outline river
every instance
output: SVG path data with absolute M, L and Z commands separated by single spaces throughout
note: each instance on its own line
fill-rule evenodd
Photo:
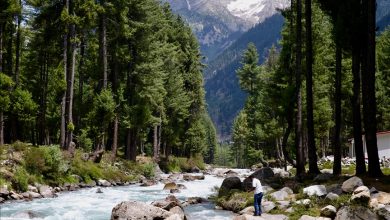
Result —
M 39 217 L 33 219 L 56 220 L 106 220 L 110 219 L 112 208 L 121 201 L 132 200 L 140 201 L 149 203 L 156 200 L 163 199 L 170 193 L 161 189 L 165 186 L 160 183 L 149 187 L 143 187 L 136 185 L 112 187 L 102 188 L 103 193 L 100 194 L 96 193 L 97 187 L 93 188 L 82 189 L 77 191 L 59 193 L 57 198 L 50 198 L 38 199 L 28 202 L 17 202 L 7 203 L 0 205 L 0 220 L 22 220 L 19 214 L 28 211 L 36 213 Z M 223 178 L 219 178 L 211 175 L 205 175 L 205 179 L 182 183 L 188 188 L 174 195 L 179 199 L 184 200 L 189 197 L 201 197 L 206 198 L 214 193 L 213 187 L 221 185 Z M 210 203 L 186 206 L 185 212 L 189 220 L 195 219 L 198 220 L 223 220 L 232 219 L 233 213 L 226 211 L 215 210 L 214 205 Z

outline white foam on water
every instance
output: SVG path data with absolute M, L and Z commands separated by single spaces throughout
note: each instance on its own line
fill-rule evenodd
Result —
M 70 192 L 59 193 L 57 198 L 53 198 L 37 199 L 30 202 L 20 202 L 8 203 L 0 205 L 0 220 L 21 220 L 21 218 L 11 218 L 15 214 L 27 211 L 31 211 L 38 214 L 41 217 L 34 219 L 55 220 L 61 219 L 68 220 L 106 220 L 110 218 L 112 209 L 115 205 L 123 201 L 133 200 L 145 202 L 149 203 L 156 200 L 163 199 L 170 193 L 161 189 L 165 186 L 160 183 L 156 185 L 148 187 L 142 187 L 137 185 L 102 188 L 103 193 L 99 194 L 95 192 L 97 188 L 91 188 Z M 187 182 L 185 181 L 179 182 L 185 185 L 187 189 L 183 190 L 179 193 L 174 195 L 183 200 L 189 197 L 202 197 L 206 198 L 214 193 L 212 189 L 216 186 L 220 186 L 224 179 L 206 175 L 204 180 L 199 180 Z M 216 211 L 212 205 L 207 207 L 198 207 L 198 209 L 185 209 L 189 216 L 194 216 L 196 220 L 207 219 L 212 219 L 216 220 L 223 219 L 231 219 L 232 213 Z

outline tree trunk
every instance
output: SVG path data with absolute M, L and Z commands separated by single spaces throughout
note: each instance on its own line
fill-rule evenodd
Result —
M 361 86 L 360 67 L 360 56 L 359 42 L 355 42 L 352 49 L 352 62 L 353 84 L 352 109 L 353 119 L 353 127 L 354 145 L 356 157 L 356 175 L 361 175 L 366 173 L 366 169 L 365 162 L 363 145 L 362 138 L 362 129 L 361 114 L 360 91 Z
M 296 161 L 293 160 L 289 155 L 287 151 L 287 145 L 288 139 L 289 137 L 293 126 L 292 119 L 290 120 L 288 120 L 288 127 L 287 127 L 285 132 L 283 136 L 282 143 L 282 150 L 284 155 L 285 161 L 286 161 L 290 163 L 294 167 L 296 167 Z M 287 164 L 286 162 L 284 163 Z
M 296 104 L 297 112 L 296 110 L 295 133 L 295 143 L 296 149 L 297 167 L 297 171 L 296 175 L 299 180 L 305 172 L 305 167 L 303 155 L 302 138 L 302 108 L 301 85 L 301 76 L 302 68 L 301 64 L 302 60 L 302 7 L 301 0 L 297 0 L 296 3 L 297 16 L 296 25 L 296 83 Z
M 22 17 L 21 13 L 22 13 L 21 11 L 20 13 L 17 17 L 17 26 L 16 43 L 15 60 L 15 87 L 17 87 L 19 83 L 20 64 L 20 53 L 21 35 L 21 23 Z M 19 1 L 20 7 L 23 7 L 21 1 L 21 0 Z
M 0 146 L 4 145 L 4 120 L 3 111 L 0 111 Z
M 342 65 L 342 50 L 337 41 L 336 43 L 336 60 L 335 87 L 335 128 L 333 142 L 333 152 L 334 156 L 333 173 L 335 175 L 340 175 L 341 173 L 341 140 L 340 136 L 341 130 L 341 91 Z
M 306 27 L 306 81 L 307 113 L 307 128 L 308 148 L 309 166 L 309 170 L 308 172 L 312 174 L 316 174 L 320 173 L 317 163 L 316 145 L 315 140 L 314 128 L 313 109 L 313 66 L 313 57 L 312 34 L 312 18 L 311 0 L 305 0 L 305 5 Z
M 2 73 L 3 69 L 3 25 L 4 24 L 0 23 L 0 73 Z M 4 118 L 3 111 L 1 108 L 0 113 L 0 146 L 3 145 L 4 145 Z
M 376 103 L 375 88 L 375 54 L 376 14 L 376 0 L 363 0 L 363 22 L 364 20 L 363 30 L 364 36 L 362 64 L 362 83 L 363 105 L 363 114 L 365 133 L 366 146 L 368 157 L 368 174 L 373 177 L 377 177 L 384 176 L 380 168 L 376 133 L 377 129 L 376 112 L 377 107 Z
M 103 78 L 103 89 L 107 89 L 107 49 L 106 30 L 106 17 L 105 12 L 104 12 L 100 14 L 99 19 L 99 65 L 101 69 L 101 73 Z M 101 0 L 100 3 L 104 8 L 105 1 Z
M 73 150 L 70 149 L 73 137 L 73 131 L 74 127 L 73 120 L 73 104 L 74 82 L 75 71 L 76 57 L 76 35 L 75 24 L 69 24 L 69 34 L 67 46 L 68 46 L 68 53 L 67 59 L 68 57 L 67 66 L 67 81 L 66 104 L 66 150 Z M 68 0 L 69 4 L 70 14 L 74 14 L 73 9 L 73 4 L 71 0 Z
M 125 157 L 127 160 L 136 161 L 136 155 L 137 157 L 136 151 L 137 153 L 136 142 L 136 138 L 137 136 L 135 132 L 134 128 L 131 128 L 127 129 L 127 141 L 126 146 Z
M 62 148 L 66 150 L 66 101 L 67 91 L 65 91 L 62 98 L 61 105 L 61 118 L 60 137 L 60 143 Z M 63 44 L 64 48 L 63 54 L 64 70 L 64 76 L 65 82 L 67 82 L 68 56 L 68 34 L 65 30 L 64 37 L 63 41 L 64 40 Z M 69 12 L 69 0 L 64 0 L 64 9 Z
M 156 163 L 159 159 L 158 148 L 158 125 L 155 125 L 154 128 L 153 133 L 154 131 L 153 138 L 153 158 Z
M 112 150 L 112 155 L 113 161 L 115 160 L 117 152 L 118 138 L 118 131 L 119 121 L 118 116 L 119 115 L 115 114 L 114 119 L 113 137 Z

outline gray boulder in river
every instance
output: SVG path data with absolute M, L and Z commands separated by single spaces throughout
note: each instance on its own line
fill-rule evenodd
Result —
M 135 201 L 126 201 L 120 203 L 114 207 L 112 211 L 111 220 L 147 220 L 162 219 L 166 219 L 175 214 L 158 207 L 144 203 Z

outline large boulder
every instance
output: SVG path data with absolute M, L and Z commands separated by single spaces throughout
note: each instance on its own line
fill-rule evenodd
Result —
M 337 211 L 336 207 L 332 206 L 333 205 L 329 205 L 321 209 L 321 216 L 328 217 L 333 219 L 336 215 Z
M 180 206 L 176 206 L 172 208 L 168 211 L 174 214 L 177 214 L 180 218 L 182 220 L 186 219 L 186 218 L 183 208 L 179 207 Z
M 288 217 L 284 215 L 280 214 L 273 215 L 264 213 L 263 212 L 262 216 L 255 216 L 248 214 L 246 214 L 234 217 L 233 220 L 288 220 Z
M 41 197 L 47 198 L 51 198 L 55 196 L 53 192 L 52 188 L 46 185 L 40 185 L 38 188 L 39 193 L 43 196 Z
M 339 197 L 340 196 L 334 193 L 331 192 L 327 194 L 325 198 L 325 199 L 330 201 L 337 200 Z
M 166 183 L 163 189 L 163 190 L 167 190 L 178 189 L 177 184 L 173 182 L 168 182 L 170 183 Z
M 268 212 L 276 208 L 276 206 L 274 202 L 270 201 L 266 201 L 262 202 L 262 212 Z
M 99 179 L 97 182 L 97 185 L 100 186 L 107 187 L 111 186 L 111 183 L 108 181 L 103 179 Z
M 379 220 L 379 216 L 375 213 L 370 210 L 369 208 L 361 206 L 345 206 L 341 208 L 337 212 L 335 220 L 347 220 L 345 219 L 352 220 L 360 220 L 364 219 L 371 220 Z
M 345 192 L 350 193 L 354 191 L 357 187 L 362 186 L 364 185 L 362 180 L 358 177 L 354 176 L 343 182 L 342 186 L 342 190 Z
M 184 180 L 189 181 L 200 180 L 204 180 L 205 178 L 206 177 L 202 174 L 203 175 L 198 175 L 184 174 L 183 177 Z
M 372 194 L 372 198 L 376 198 L 378 201 L 378 203 L 383 204 L 390 204 L 390 193 L 382 192 L 377 192 L 379 193 Z
M 225 179 L 224 179 L 218 193 L 220 195 L 218 196 L 223 196 L 229 194 L 230 191 L 234 189 L 241 190 L 242 188 L 242 183 L 240 179 L 241 178 L 235 177 L 229 177 Z
M 390 205 L 388 205 L 380 207 L 377 211 L 377 214 L 381 217 L 386 220 L 390 220 Z
M 171 195 L 162 200 L 158 200 L 151 203 L 151 205 L 161 208 L 168 211 L 172 208 L 177 206 L 181 207 L 181 202 L 175 196 Z
M 289 194 L 285 191 L 280 190 L 275 192 L 274 192 L 270 194 L 271 197 L 278 201 L 285 200 L 288 198 Z
M 303 189 L 303 193 L 309 196 L 319 196 L 317 197 L 325 196 L 327 194 L 326 187 L 323 185 L 312 185 L 314 186 L 310 186 Z
M 119 220 L 117 219 L 126 220 L 141 220 L 141 219 L 145 220 L 166 219 L 172 215 L 173 215 L 173 213 L 158 207 L 140 202 L 134 201 L 124 201 L 126 202 L 122 202 L 117 205 L 112 209 L 111 220 Z
M 250 177 L 254 177 L 258 179 L 263 183 L 264 180 L 268 180 L 274 177 L 274 173 L 272 169 L 268 167 L 264 167 L 257 170 L 253 173 L 247 178 L 243 181 L 243 186 L 245 190 L 247 190 L 251 189 L 252 185 L 252 180 L 251 182 Z
M 327 192 L 332 193 L 339 195 L 340 195 L 344 192 L 343 191 L 341 187 L 341 184 L 330 184 L 332 185 L 328 185 L 327 188 L 326 186 Z
M 355 189 L 351 198 L 351 201 L 357 204 L 361 204 L 365 206 L 367 206 L 370 200 L 370 192 L 368 188 L 369 187 L 363 186 L 359 186 L 359 187 Z
M 331 220 L 331 218 L 323 217 L 314 217 L 307 215 L 303 215 L 298 219 L 301 220 Z

